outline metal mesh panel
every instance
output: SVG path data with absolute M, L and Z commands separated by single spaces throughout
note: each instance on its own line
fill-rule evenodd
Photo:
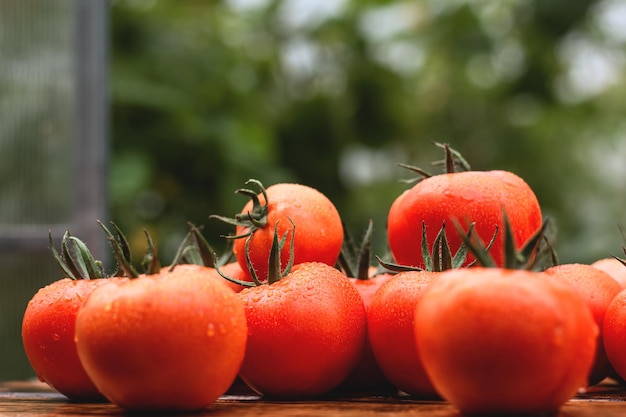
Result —
M 95 220 L 104 216 L 106 151 L 105 136 L 105 30 L 108 2 L 86 2 L 78 0 L 3 0 L 0 16 L 0 380 L 26 378 L 34 375 L 23 353 L 20 334 L 22 315 L 27 302 L 41 286 L 60 278 L 60 269 L 56 266 L 48 249 L 48 229 L 58 239 L 67 228 L 87 242 L 96 256 L 101 256 L 104 243 Z
M 72 125 L 71 118 L 74 92 L 71 41 L 71 3 L 67 1 L 4 1 L 0 21 L 0 72 L 2 91 L 0 98 L 1 119 L 0 132 L 0 229 L 22 227 L 35 224 L 68 223 L 71 214 L 72 194 L 71 174 L 67 162 L 72 143 Z

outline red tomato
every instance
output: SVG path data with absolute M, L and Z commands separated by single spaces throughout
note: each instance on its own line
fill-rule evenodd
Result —
M 397 263 L 425 268 L 421 250 L 422 222 L 426 224 L 428 247 L 431 247 L 436 236 L 444 223 L 452 225 L 455 220 L 466 226 L 471 222 L 475 222 L 475 233 L 486 243 L 490 241 L 498 227 L 500 231 L 490 251 L 496 265 L 502 266 L 504 254 L 503 210 L 506 211 L 513 232 L 514 241 L 518 250 L 542 225 L 542 213 L 535 194 L 523 179 L 509 171 L 466 171 L 443 174 L 425 178 L 409 189 L 405 191 L 393 202 L 388 214 L 388 229 L 387 236 L 390 249 Z M 455 254 L 462 242 L 462 238 L 456 233 L 449 233 L 447 237 L 451 251 Z M 468 255 L 465 266 L 474 260 L 472 253 Z
M 596 356 L 589 378 L 589 385 L 594 385 L 600 382 L 611 374 L 612 368 L 604 349 L 602 333 L 604 319 L 607 308 L 612 299 L 623 289 L 612 277 L 605 272 L 585 264 L 562 264 L 546 269 L 545 272 L 547 275 L 572 285 L 579 293 L 587 303 L 592 313 L 600 332 L 597 343 Z
M 104 272 L 101 262 L 95 260 L 87 247 L 83 242 L 66 231 L 61 242 L 61 253 L 56 251 L 50 232 L 50 250 L 67 277 L 52 283 L 40 289 L 28 303 L 22 321 L 22 339 L 25 352 L 30 364 L 40 380 L 45 382 L 69 398 L 78 402 L 103 398 L 81 364 L 74 341 L 76 317 L 84 299 L 95 289 L 110 280 L 122 280 L 122 278 L 109 278 Z
M 373 354 L 369 335 L 367 335 L 361 359 L 353 371 L 349 376 L 341 385 L 339 389 L 343 391 L 363 393 L 366 392 L 377 393 L 388 392 L 394 387 L 381 370 Z M 366 279 L 353 277 L 349 277 L 361 296 L 367 313 L 374 295 L 381 286 L 396 275 L 391 273 L 382 273 L 375 276 L 376 268 L 372 267 L 370 270 L 373 274 Z
M 62 394 L 73 400 L 84 401 L 102 398 L 102 396 L 85 371 L 79 359 L 74 340 L 76 316 L 83 301 L 94 289 L 106 283 L 109 279 L 75 279 L 65 278 L 54 282 L 40 289 L 29 302 L 24 314 L 22 324 L 22 339 L 25 353 L 33 369 L 40 380 L 45 382 Z
M 452 403 L 464 414 L 522 415 L 554 413 L 581 388 L 587 386 L 587 380 L 594 358 L 598 329 L 587 303 L 573 287 L 537 272 L 478 267 L 443 271 L 425 292 L 416 310 L 415 321 L 417 344 L 425 368 L 433 384 L 442 397 Z
M 164 411 L 197 410 L 209 405 L 229 388 L 235 379 L 243 358 L 247 334 L 247 329 L 243 307 L 234 291 L 219 279 L 212 279 L 192 268 L 175 268 L 172 272 L 140 276 L 123 283 L 111 283 L 100 287 L 88 297 L 79 312 L 76 321 L 76 344 L 80 360 L 96 386 L 110 401 L 127 410 Z
M 263 226 L 254 228 L 249 244 L 248 254 L 258 277 L 263 281 L 267 276 L 269 255 L 276 228 L 280 239 L 287 233 L 287 237 L 281 252 L 281 264 L 283 268 L 288 264 L 291 239 L 292 221 L 297 231 L 295 240 L 293 258 L 294 264 L 305 262 L 321 262 L 335 266 L 341 250 L 343 241 L 343 225 L 337 209 L 329 199 L 318 190 L 302 184 L 280 183 L 271 186 L 257 196 L 260 204 L 266 206 L 267 212 L 255 220 L 262 222 Z M 243 270 L 248 271 L 246 256 L 246 238 L 235 239 L 233 251 Z M 254 211 L 253 200 L 250 200 L 241 211 L 242 217 Z M 250 226 L 236 226 L 236 235 L 244 235 L 251 231 Z
M 619 283 L 622 288 L 626 288 L 626 265 L 625 265 L 617 259 L 610 257 L 600 259 L 592 263 L 591 266 L 599 269 L 609 274 Z
M 626 377 L 626 289 L 622 289 L 609 304 L 606 310 L 603 326 L 603 341 L 606 354 L 609 361 L 618 377 L 619 382 L 623 384 Z
M 261 395 L 282 398 L 315 397 L 326 393 L 338 386 L 352 372 L 361 356 L 366 336 L 365 308 L 358 292 L 345 275 L 333 267 L 319 262 L 297 264 L 288 275 L 271 284 L 264 284 L 242 290 L 239 295 L 244 306 L 248 323 L 248 340 L 245 358 L 240 371 L 240 378 Z
M 438 273 L 423 271 L 399 272 L 395 277 L 386 281 L 373 296 L 368 311 L 368 332 L 373 354 L 383 373 L 392 384 L 401 391 L 414 396 L 423 397 L 436 397 L 437 393 L 425 371 L 417 350 L 415 329 L 414 324 L 415 316 L 414 312 L 425 290 Z

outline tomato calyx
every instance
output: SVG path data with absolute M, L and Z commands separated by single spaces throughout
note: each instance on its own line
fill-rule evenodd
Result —
M 84 279 L 97 279 L 109 277 L 104 271 L 102 262 L 95 259 L 85 243 L 73 235 L 67 230 L 64 234 L 61 241 L 61 254 L 57 251 L 54 245 L 51 230 L 49 234 L 50 249 L 55 259 L 67 277 L 73 280 Z
M 341 251 L 337 263 L 337 268 L 343 271 L 346 276 L 354 278 L 358 280 L 367 280 L 370 278 L 371 252 L 373 229 L 373 221 L 370 219 L 360 244 L 356 243 L 352 235 L 345 224 L 343 224 L 344 237 Z
M 278 220 L 275 224 L 273 238 L 268 259 L 268 270 L 267 277 L 262 281 L 256 272 L 249 255 L 249 247 L 252 234 L 247 235 L 245 243 L 245 255 L 247 265 L 252 281 L 247 281 L 239 280 L 229 276 L 221 271 L 219 262 L 215 262 L 214 266 L 217 272 L 224 278 L 233 283 L 246 287 L 253 287 L 267 284 L 270 285 L 278 281 L 288 275 L 291 271 L 294 261 L 294 247 L 296 227 L 292 219 L 287 217 L 292 226 L 289 253 L 289 258 L 286 267 L 281 269 L 281 262 L 280 255 L 285 244 L 290 231 L 286 231 L 280 239 L 278 236 Z
M 459 152 L 452 148 L 446 143 L 433 142 L 434 145 L 443 149 L 445 153 L 444 160 L 433 161 L 433 165 L 445 166 L 444 173 L 448 174 L 465 171 L 470 171 L 471 169 L 469 164 Z M 418 174 L 418 177 L 411 179 L 405 180 L 406 183 L 413 184 L 435 175 L 415 166 L 402 163 L 398 163 L 397 165 Z
M 215 251 L 204 237 L 202 233 L 202 226 L 199 227 L 188 221 L 189 232 L 179 246 L 172 263 L 169 268 L 169 272 L 173 271 L 178 264 L 191 264 L 212 267 L 217 263 L 221 267 L 232 260 L 233 256 L 230 243 L 226 248 L 222 257 L 218 257 Z
M 247 196 L 252 202 L 252 209 L 245 213 L 236 214 L 233 218 L 217 215 L 210 215 L 209 218 L 215 218 L 233 226 L 238 226 L 246 228 L 248 232 L 238 235 L 224 235 L 225 238 L 232 239 L 246 238 L 252 235 L 258 229 L 266 227 L 268 223 L 268 199 L 265 187 L 259 180 L 253 179 L 249 179 L 245 184 L 253 183 L 259 187 L 260 191 L 264 198 L 264 203 L 261 202 L 258 196 L 258 192 L 245 188 L 236 189 L 235 193 Z
M 135 268 L 132 264 L 132 256 L 128 240 L 116 224 L 112 221 L 110 222 L 115 232 L 115 236 L 102 222 L 98 221 L 99 224 L 104 231 L 113 251 L 115 257 L 118 263 L 121 273 L 119 276 L 133 279 L 139 277 L 140 273 Z M 148 249 L 141 262 L 142 267 L 145 275 L 150 275 L 159 273 L 161 266 L 157 248 L 148 231 L 145 228 L 143 231 L 146 237 Z
M 551 218 L 546 218 L 542 224 L 528 240 L 517 250 L 513 236 L 514 236 L 511 225 L 505 210 L 503 210 L 504 240 L 504 261 L 503 268 L 509 269 L 528 270 L 542 270 L 546 268 L 546 264 L 550 265 L 554 265 L 558 264 L 557 256 L 549 237 L 548 232 L 551 231 L 552 223 Z M 462 238 L 465 244 L 475 257 L 475 263 L 485 267 L 495 267 L 497 266 L 491 255 L 480 238 L 470 229 L 466 234 L 459 222 L 455 220 L 454 224 L 457 231 Z M 493 243 L 495 239 L 495 234 L 491 241 Z
M 462 267 L 467 257 L 469 248 L 465 242 L 462 243 L 456 253 L 453 255 L 449 246 L 446 234 L 446 223 L 444 221 L 437 235 L 434 240 L 431 248 L 428 247 L 425 222 L 423 220 L 422 225 L 422 230 L 421 249 L 425 267 L 424 268 L 408 265 L 402 265 L 390 262 L 386 262 L 377 257 L 378 263 L 390 270 L 397 272 L 410 271 L 421 271 L 440 272 L 451 269 L 457 269 Z M 472 234 L 475 224 L 471 223 L 467 232 L 467 238 Z M 485 249 L 486 252 L 491 248 L 498 230 Z M 473 265 L 473 261 L 469 266 Z

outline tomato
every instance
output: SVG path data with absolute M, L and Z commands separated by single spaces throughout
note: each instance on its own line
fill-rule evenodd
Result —
M 215 268 L 197 264 L 191 264 L 183 263 L 175 266 L 175 269 L 187 269 L 200 275 L 204 275 L 209 279 L 221 281 L 235 292 L 238 292 L 245 288 L 244 286 L 223 278 L 223 277 Z M 234 261 L 219 267 L 221 272 L 226 275 L 240 281 L 249 281 L 249 274 L 244 271 L 238 262 Z M 163 272 L 170 270 L 171 266 L 162 267 Z
M 500 170 L 486 171 L 473 171 L 469 170 L 431 176 L 423 179 L 395 199 L 388 212 L 388 226 L 387 237 L 390 250 L 397 263 L 424 268 L 424 261 L 420 250 L 422 223 L 426 224 L 428 245 L 430 247 L 443 224 L 453 224 L 456 220 L 467 227 L 471 222 L 475 222 L 475 233 L 485 242 L 489 242 L 498 228 L 503 229 L 503 210 L 507 214 L 511 226 L 516 247 L 520 248 L 542 225 L 542 214 L 536 195 L 524 180 L 512 172 Z M 502 233 L 498 233 L 490 252 L 497 266 L 503 266 L 504 248 L 504 238 Z M 452 252 L 456 252 L 462 243 L 461 237 L 454 232 L 447 235 Z M 467 258 L 465 265 L 471 263 L 474 259 L 471 253 Z
M 252 198 L 242 209 L 237 221 L 235 236 L 246 236 L 250 234 L 249 238 L 239 238 L 234 241 L 233 251 L 243 270 L 248 272 L 247 253 L 257 276 L 266 278 L 268 269 L 268 259 L 274 235 L 276 229 L 280 237 L 287 236 L 281 253 L 281 263 L 284 268 L 287 264 L 290 255 L 288 249 L 291 245 L 291 221 L 299 231 L 293 245 L 293 262 L 296 264 L 304 262 L 321 262 L 331 265 L 335 265 L 339 256 L 343 241 L 343 228 L 340 216 L 335 206 L 323 193 L 306 185 L 290 183 L 278 183 L 264 189 L 259 182 L 254 181 L 263 191 L 254 197 L 249 189 L 243 192 Z M 212 216 L 224 220 L 224 217 Z
M 598 259 L 590 265 L 599 269 L 609 274 L 619 283 L 622 288 L 626 288 L 626 265 L 625 265 L 617 259 L 612 257 Z
M 239 374 L 241 379 L 257 392 L 265 396 L 281 398 L 315 397 L 328 393 L 348 377 L 360 359 L 366 336 L 365 307 L 357 290 L 345 275 L 335 268 L 320 262 L 305 262 L 294 266 L 292 270 L 275 282 L 247 288 L 238 293 L 245 309 L 248 326 L 248 339 L 245 357 Z
M 172 271 L 149 275 L 142 274 L 123 283 L 112 282 L 93 291 L 81 307 L 76 320 L 76 345 L 80 359 L 86 371 L 102 394 L 112 402 L 126 410 L 157 411 L 197 410 L 209 405 L 229 388 L 234 381 L 244 356 L 247 334 L 247 327 L 243 307 L 236 293 L 219 279 L 211 279 L 194 268 L 176 267 Z
M 364 347 L 360 360 L 353 371 L 343 383 L 337 388 L 343 392 L 348 392 L 361 393 L 368 392 L 372 394 L 390 392 L 394 387 L 382 371 L 375 358 L 372 351 L 369 335 L 366 335 Z M 396 274 L 388 273 L 375 274 L 377 268 L 373 267 L 371 270 L 371 275 L 366 279 L 355 277 L 348 277 L 361 296 L 367 313 L 374 295 L 379 288 L 388 280 L 394 277 Z
M 338 264 L 339 269 L 346 274 L 361 296 L 366 312 L 374 295 L 383 283 L 395 276 L 394 272 L 380 268 L 371 264 L 371 250 L 373 231 L 373 223 L 371 219 L 361 241 L 357 244 L 347 229 L 344 230 L 344 241 Z M 354 393 L 362 394 L 367 393 L 374 395 L 394 392 L 395 388 L 382 372 L 376 361 L 372 352 L 371 344 L 367 334 L 361 358 L 354 370 L 335 391 L 339 394 Z
M 85 371 L 79 359 L 74 340 L 76 316 L 83 301 L 93 290 L 110 280 L 123 278 L 108 278 L 103 271 L 101 263 L 95 260 L 84 243 L 68 232 L 62 237 L 62 254 L 58 253 L 52 244 L 52 236 L 50 235 L 52 253 L 67 277 L 57 280 L 38 290 L 28 303 L 23 316 L 21 334 L 24 350 L 31 366 L 39 379 L 74 401 L 86 401 L 103 398 Z
M 607 308 L 612 299 L 623 289 L 612 277 L 605 272 L 585 264 L 572 263 L 554 266 L 545 270 L 547 275 L 572 285 L 577 290 L 587 303 L 592 313 L 600 332 L 597 343 L 596 356 L 593 367 L 589 376 L 589 385 L 594 385 L 600 382 L 611 374 L 612 368 L 604 349 L 602 333 L 604 319 Z
M 74 340 L 76 316 L 83 301 L 93 290 L 107 282 L 107 279 L 89 279 L 89 280 L 65 278 L 54 282 L 40 289 L 29 302 L 23 316 L 22 325 L 22 339 L 25 352 L 31 366 L 41 381 L 45 382 L 62 394 L 75 401 L 85 401 L 103 398 L 85 371 L 79 359 Z
M 603 341 L 606 354 L 609 361 L 618 377 L 618 381 L 623 384 L 626 377 L 626 289 L 622 289 L 611 301 L 606 310 L 603 325 Z
M 476 267 L 442 272 L 424 293 L 415 313 L 415 331 L 418 349 L 426 371 L 438 392 L 466 415 L 490 414 L 507 415 L 543 414 L 554 413 L 581 388 L 587 386 L 587 379 L 594 360 L 598 329 L 587 303 L 572 286 L 551 278 L 539 272 L 493 268 Z
M 383 373 L 394 386 L 401 391 L 414 396 L 429 398 L 436 397 L 437 393 L 425 371 L 417 350 L 415 328 L 414 323 L 414 312 L 426 288 L 439 273 L 423 271 L 401 272 L 385 282 L 373 296 L 368 311 L 368 332 L 373 354 Z

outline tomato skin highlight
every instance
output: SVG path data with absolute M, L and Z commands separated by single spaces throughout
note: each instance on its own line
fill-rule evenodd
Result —
M 517 270 L 475 267 L 463 270 L 444 271 L 424 294 L 416 312 L 416 330 L 418 347 L 427 372 L 441 396 L 455 405 L 463 414 L 517 414 L 554 413 L 581 388 L 587 386 L 587 378 L 594 359 L 598 329 L 590 310 L 578 292 L 569 285 L 546 277 L 541 273 Z
M 325 394 L 340 384 L 352 371 L 361 357 L 366 335 L 365 310 L 361 297 L 347 277 L 335 268 L 320 262 L 306 262 L 295 266 L 289 274 L 273 284 L 257 286 L 245 289 L 239 293 L 246 312 L 249 333 L 245 358 L 241 367 L 240 378 L 254 390 L 264 396 L 280 398 L 310 398 Z
M 394 277 L 385 282 L 373 296 L 368 311 L 368 332 L 373 354 L 384 375 L 399 390 L 410 395 L 423 398 L 439 397 L 424 369 L 423 363 L 418 353 L 416 338 L 414 320 L 414 312 L 425 290 L 436 277 L 438 273 L 423 271 L 400 272 Z
M 496 265 L 503 266 L 503 209 L 505 210 L 514 233 L 514 240 L 517 248 L 521 247 L 542 225 L 542 214 L 537 198 L 532 190 L 522 178 L 508 171 L 496 170 L 492 171 L 466 171 L 437 175 L 423 179 L 411 188 L 403 192 L 392 204 L 388 213 L 388 244 L 396 263 L 424 268 L 421 250 L 422 222 L 425 222 L 429 248 L 444 223 L 451 226 L 457 221 L 467 229 L 470 222 L 475 222 L 475 232 L 486 243 L 491 240 L 498 226 L 500 231 L 490 251 Z M 462 242 L 461 237 L 456 233 L 447 232 L 447 236 L 451 251 L 455 254 Z M 475 258 L 469 253 L 465 266 Z
M 594 385 L 602 381 L 612 373 L 612 367 L 605 352 L 602 333 L 605 314 L 609 304 L 623 288 L 609 274 L 590 265 L 574 263 L 575 264 L 563 264 L 551 267 L 544 271 L 548 276 L 558 279 L 573 286 L 587 303 L 600 331 L 597 343 L 596 356 L 589 378 L 589 385 Z
M 266 188 L 267 203 L 262 193 L 258 195 L 260 202 L 268 206 L 267 225 L 254 231 L 249 244 L 249 256 L 257 276 L 263 281 L 267 276 L 269 255 L 276 227 L 280 239 L 289 232 L 281 254 L 281 262 L 282 268 L 286 267 L 290 256 L 289 251 L 293 227 L 290 220 L 294 223 L 296 228 L 293 259 L 295 264 L 306 262 L 320 262 L 334 266 L 339 256 L 343 242 L 343 225 L 339 214 L 335 206 L 323 193 L 309 186 L 291 183 L 279 183 Z M 246 238 L 239 238 L 234 241 L 233 251 L 243 270 L 248 271 L 245 246 Z M 249 231 L 248 227 L 237 226 L 235 235 L 243 235 Z M 250 200 L 242 209 L 241 214 L 246 214 L 253 208 Z
M 54 282 L 40 289 L 29 302 L 23 316 L 21 333 L 24 350 L 29 361 L 38 378 L 69 398 L 76 401 L 86 401 L 103 398 L 85 371 L 79 359 L 74 340 L 76 317 L 84 299 L 96 288 L 106 283 L 108 279 L 76 279 L 65 278 Z M 114 281 L 118 278 L 108 278 Z
M 235 379 L 244 355 L 247 330 L 243 308 L 235 292 L 224 283 L 186 267 L 172 272 L 153 275 L 142 275 L 125 283 L 104 285 L 87 298 L 77 317 L 76 332 L 76 343 L 80 359 L 97 387 L 110 401 L 127 410 L 148 411 L 174 411 L 197 410 L 208 406 L 228 389 Z

